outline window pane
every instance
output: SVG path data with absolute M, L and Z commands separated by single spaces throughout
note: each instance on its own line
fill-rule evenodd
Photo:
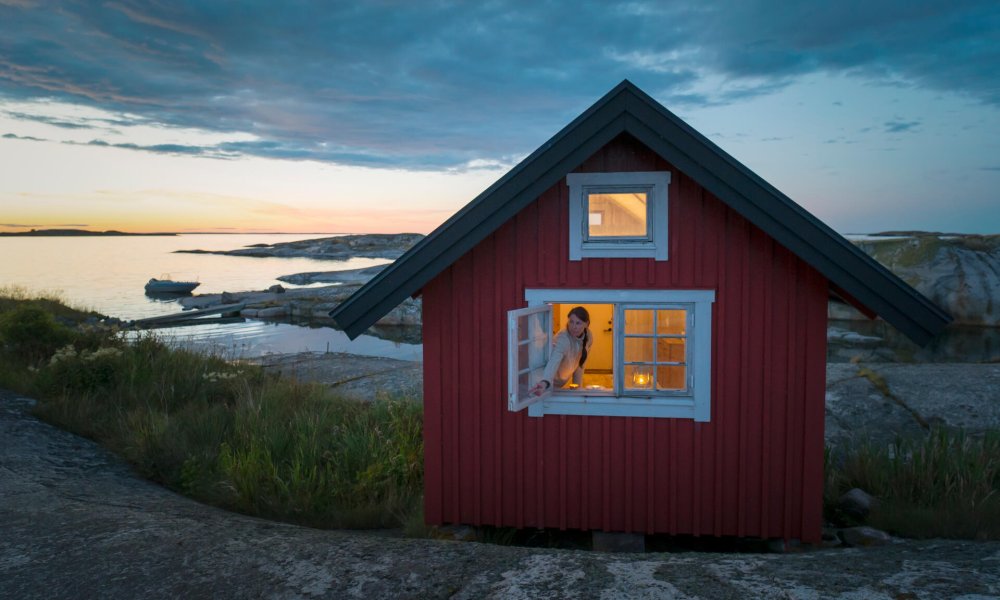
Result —
M 658 366 L 656 369 L 656 387 L 660 390 L 685 390 L 686 366 Z
M 526 344 L 518 344 L 518 355 L 517 364 L 519 369 L 524 369 L 529 367 L 529 351 L 531 347 L 530 344 L 524 343 Z
M 530 373 L 523 373 L 518 376 L 518 383 L 517 398 L 522 398 L 527 396 L 531 386 L 529 385 L 530 377 Z
M 523 341 L 529 339 L 529 316 L 527 315 L 517 317 L 517 341 Z
M 630 310 L 625 310 L 625 334 L 644 334 L 651 335 L 653 332 L 653 310 L 639 310 L 634 309 Z
M 528 363 L 523 366 L 537 367 L 543 365 L 546 361 L 546 354 L 548 339 L 543 330 L 539 328 L 534 331 L 530 341 L 527 345 L 529 349 L 528 354 Z M 539 321 L 542 319 L 535 319 Z
M 657 311 L 657 333 L 663 335 L 685 335 L 687 315 L 685 310 L 681 309 L 673 309 L 671 310 L 661 310 Z
M 625 362 L 644 362 L 649 363 L 653 362 L 653 338 L 635 338 L 625 337 Z
M 624 385 L 626 390 L 651 390 L 653 387 L 653 368 L 649 366 L 637 365 L 626 365 L 624 372 Z
M 588 194 L 588 229 L 590 237 L 647 237 L 647 198 L 645 192 L 631 193 Z
M 684 338 L 657 338 L 657 362 L 685 362 L 685 348 L 686 344 Z

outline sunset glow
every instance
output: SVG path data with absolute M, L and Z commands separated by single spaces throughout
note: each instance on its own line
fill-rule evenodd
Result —
M 623 79 L 629 79 L 808 210 L 841 232 L 911 229 L 1000 233 L 997 190 L 1000 186 L 1000 86 L 995 59 L 998 12 L 995 3 L 880 4 L 866 8 L 791 3 L 575 3 L 572 11 L 557 4 L 515 8 L 489 4 L 391 7 L 365 4 L 347 10 L 321 3 L 295 12 L 267 2 L 228 7 L 127 2 L 113 4 L 0 2 L 5 41 L 0 50 L 0 232 L 45 228 L 191 232 L 430 232 Z M 554 44 L 549 23 L 570 31 L 591 31 L 593 22 L 606 25 L 591 36 L 565 36 Z

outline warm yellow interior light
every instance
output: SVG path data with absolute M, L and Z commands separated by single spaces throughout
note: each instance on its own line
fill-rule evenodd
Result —
M 632 380 L 634 384 L 638 387 L 646 387 L 650 385 L 651 379 L 650 374 L 642 370 L 636 370 L 633 374 Z

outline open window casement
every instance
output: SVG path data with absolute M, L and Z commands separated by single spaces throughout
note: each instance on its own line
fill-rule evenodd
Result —
M 540 306 L 508 311 L 508 346 L 509 350 L 508 379 L 508 406 L 510 411 L 519 411 L 552 395 L 552 386 L 540 395 L 531 395 L 531 389 L 542 379 L 552 348 L 552 305 L 545 304 Z
M 712 309 L 716 291 L 708 289 L 681 290 L 673 289 L 558 289 L 525 289 L 525 298 L 530 308 L 510 312 L 509 383 L 511 411 L 527 407 L 529 416 L 568 415 L 675 418 L 706 422 L 711 421 L 712 333 Z M 604 305 L 612 311 L 608 329 L 601 331 L 603 322 L 592 330 L 606 335 L 601 343 L 611 347 L 610 370 L 595 366 L 589 383 L 585 372 L 583 386 L 568 386 L 532 398 L 525 394 L 542 376 L 551 351 L 552 325 L 563 318 L 562 311 L 576 305 L 587 305 L 597 311 L 597 305 Z M 597 360 L 598 342 L 595 342 L 588 365 Z

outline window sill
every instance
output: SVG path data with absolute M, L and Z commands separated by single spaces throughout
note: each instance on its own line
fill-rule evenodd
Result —
M 554 395 L 528 407 L 528 414 L 532 417 L 540 417 L 546 415 L 622 416 L 631 417 L 653 417 L 682 418 L 707 421 L 708 419 L 697 419 L 694 397 L 690 396 L 650 397 L 633 396 L 591 395 L 560 393 Z
M 656 243 L 645 241 L 638 242 L 585 242 L 580 245 L 579 249 L 571 254 L 571 260 L 580 260 L 586 258 L 652 258 L 658 260 L 665 260 L 666 253 L 657 247 Z

